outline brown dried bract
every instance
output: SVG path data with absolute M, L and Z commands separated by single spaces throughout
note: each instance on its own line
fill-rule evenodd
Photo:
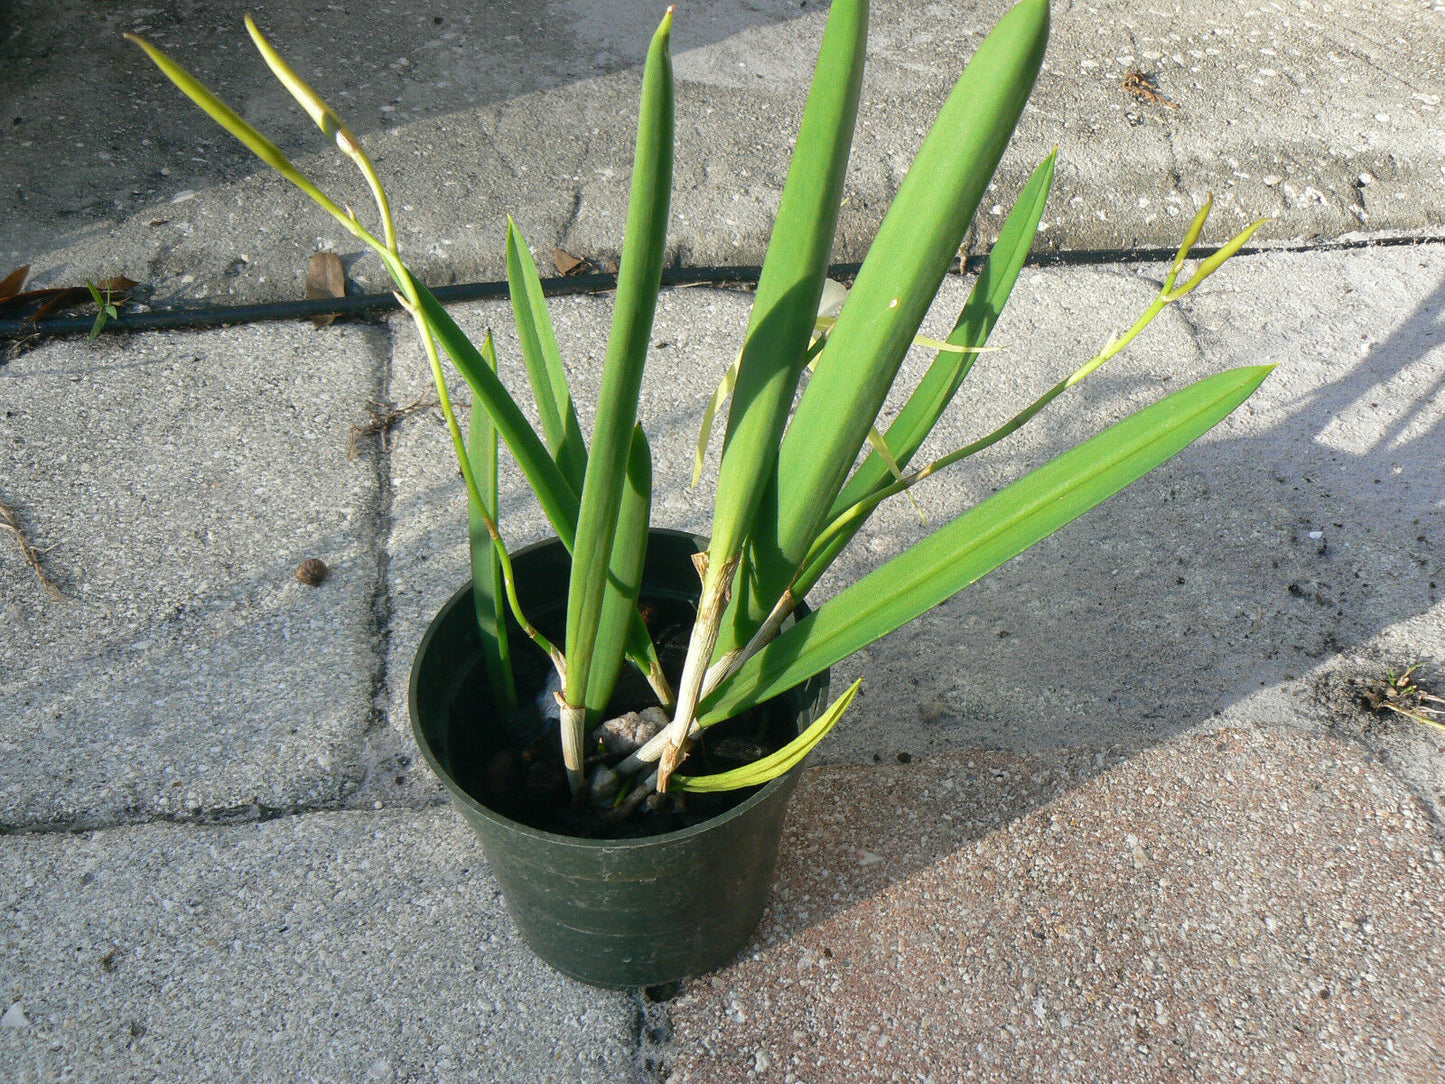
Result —
M 596 270 L 593 264 L 586 259 L 572 254 L 559 247 L 554 247 L 553 260 L 559 275 L 569 277 L 591 273 Z
M 345 276 L 344 267 L 339 256 L 331 252 L 317 252 L 310 258 L 305 284 L 305 295 L 308 300 L 336 299 L 345 297 Z M 312 323 L 317 329 L 331 325 L 335 320 L 337 314 L 326 314 L 312 317 Z
M 1122 83 L 1124 89 L 1135 98 L 1174 109 L 1179 109 L 1178 104 L 1166 98 L 1160 93 L 1155 76 L 1131 68 L 1126 74 Z

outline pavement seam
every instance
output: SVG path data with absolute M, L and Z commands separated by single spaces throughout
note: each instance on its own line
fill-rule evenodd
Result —
M 636 1078 L 642 1084 L 662 1084 L 669 1076 L 668 1063 L 672 1053 L 673 1025 L 668 1003 L 677 991 L 677 984 L 670 983 L 663 986 L 630 990 L 628 996 L 634 1013 L 632 1033 Z
M 203 828 L 216 827 L 226 828 L 253 825 L 289 818 L 320 814 L 348 814 L 371 815 L 395 811 L 420 812 L 450 806 L 447 799 L 440 798 L 421 804 L 401 804 L 379 808 L 350 806 L 344 800 L 276 806 L 253 803 L 222 810 L 201 810 L 188 814 L 156 814 L 133 818 L 121 817 L 95 821 L 78 818 L 62 821 L 30 822 L 22 824 L 0 823 L 0 839 L 29 836 L 84 835 L 105 831 L 161 825 Z
M 376 577 L 370 602 L 373 665 L 371 677 L 371 715 L 362 732 L 363 748 L 372 734 L 385 729 L 388 719 L 388 665 L 393 610 L 389 588 L 389 545 L 393 529 L 393 498 L 387 433 L 384 427 L 377 435 L 376 447 L 361 453 L 373 458 L 373 475 L 376 487 L 369 542 L 373 548 L 376 565 Z M 381 327 L 382 344 L 373 386 L 378 402 L 389 402 L 396 346 L 396 332 L 391 322 L 386 320 Z M 363 782 L 368 771 L 363 767 Z
M 275 300 L 224 307 L 160 308 L 148 313 L 125 315 L 106 323 L 101 334 L 133 334 L 166 331 L 206 331 L 221 327 L 307 319 L 325 315 L 343 315 L 362 323 L 382 322 L 398 307 L 390 293 L 351 294 L 331 302 Z M 1281 253 L 1310 255 L 1399 247 L 1421 247 L 1445 244 L 1445 233 L 1401 233 L 1350 237 L 1346 240 L 1312 241 L 1307 239 L 1283 240 L 1240 249 L 1239 258 Z M 702 286 L 749 293 L 762 269 L 757 265 L 711 264 L 697 267 L 676 261 L 690 249 L 688 241 L 675 238 L 669 264 L 664 270 L 664 291 Z M 1025 268 L 1127 266 L 1170 262 L 1176 254 L 1175 248 L 1040 249 L 1026 257 Z M 0 342 L 10 343 L 0 353 L 0 366 L 44 340 L 88 336 L 95 321 L 88 317 L 57 317 L 35 323 L 27 319 L 0 319 Z M 506 298 L 506 280 L 484 280 L 433 288 L 446 305 Z M 543 279 L 543 291 L 548 297 L 569 294 L 608 294 L 616 287 L 613 275 L 601 274 Z M 967 268 L 949 267 L 949 276 L 979 271 L 987 257 L 986 250 L 973 251 L 974 240 L 969 240 Z M 574 191 L 574 207 L 556 244 L 569 248 L 569 234 L 580 213 L 581 187 Z M 855 276 L 859 264 L 844 262 L 834 266 L 833 276 L 847 279 Z M 1218 245 L 1196 246 L 1191 257 L 1200 260 L 1218 252 Z M 278 315 L 264 311 L 281 307 Z M 1357 189 L 1356 200 L 1364 207 Z

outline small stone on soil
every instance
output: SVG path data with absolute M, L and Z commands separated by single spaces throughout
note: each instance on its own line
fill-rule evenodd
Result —
M 607 752 L 615 756 L 628 756 L 665 728 L 669 720 L 665 711 L 659 707 L 651 707 L 639 712 L 630 712 L 602 723 L 597 729 L 598 736 Z

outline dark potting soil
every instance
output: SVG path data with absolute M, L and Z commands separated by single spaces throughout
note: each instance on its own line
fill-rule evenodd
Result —
M 453 777 L 470 795 L 495 812 L 533 828 L 581 838 L 626 839 L 669 833 L 711 819 L 745 801 L 758 786 L 720 793 L 655 795 L 622 817 L 614 807 L 598 808 L 572 798 L 567 784 L 556 719 L 544 720 L 537 703 L 552 670 L 546 657 L 526 640 L 513 646 L 513 669 L 523 707 L 512 718 L 504 718 L 493 708 L 481 660 L 464 679 L 453 703 L 447 752 Z M 705 730 L 677 771 L 683 775 L 708 775 L 740 767 L 778 749 L 797 735 L 792 715 L 785 703 L 771 702 Z M 666 672 L 675 686 L 680 673 L 694 612 L 689 604 L 673 599 L 644 603 L 643 610 Z M 604 719 L 656 705 L 656 699 L 644 678 L 626 663 Z M 622 758 L 596 755 L 586 761 L 588 777 L 599 764 L 614 764 Z M 638 780 L 623 780 L 623 797 Z

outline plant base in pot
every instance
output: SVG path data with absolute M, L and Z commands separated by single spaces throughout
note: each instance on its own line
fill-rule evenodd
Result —
M 560 972 L 592 985 L 609 988 L 649 986 L 706 973 L 727 962 L 745 945 L 758 924 L 772 880 L 783 818 L 802 766 L 742 797 L 732 808 L 701 823 L 662 834 L 628 839 L 581 839 L 528 826 L 488 808 L 485 801 L 484 764 L 506 737 L 506 725 L 476 692 L 482 668 L 470 584 L 446 603 L 425 633 L 411 674 L 410 706 L 413 729 L 422 753 L 452 795 L 453 802 L 477 833 L 512 916 L 532 950 Z M 651 531 L 641 596 L 646 603 L 695 605 L 699 579 L 691 559 L 707 542 L 677 531 Z M 557 584 L 566 584 L 570 559 L 560 543 L 553 540 L 520 551 L 513 556 L 519 599 L 538 626 L 563 614 Z M 827 673 L 758 708 L 790 737 L 816 718 L 827 701 Z

